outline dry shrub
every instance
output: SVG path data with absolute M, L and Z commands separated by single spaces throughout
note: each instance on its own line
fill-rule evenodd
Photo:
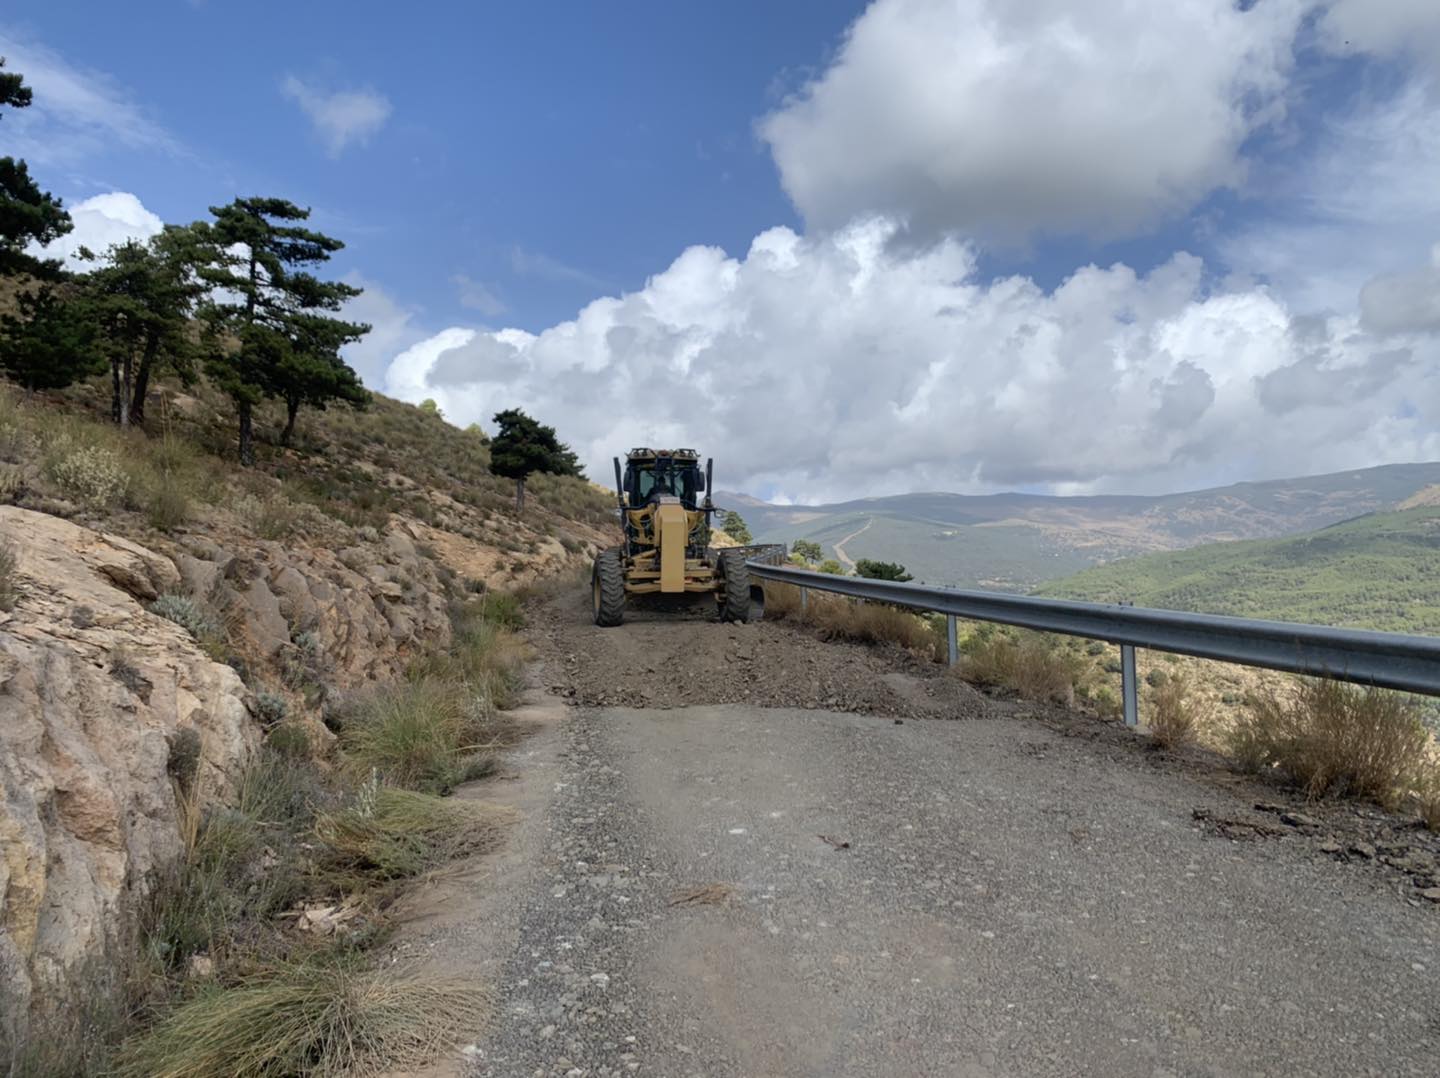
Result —
M 129 479 L 118 455 L 102 445 L 74 445 L 68 442 L 57 454 L 50 467 L 51 477 L 65 494 L 89 508 L 96 509 L 107 508 L 120 502 L 127 492 Z
M 1422 767 L 1420 780 L 1417 784 L 1418 809 L 1421 820 L 1430 831 L 1440 831 L 1440 766 L 1431 761 Z
M 250 976 L 234 987 L 207 989 L 178 1007 L 151 1030 L 128 1045 L 122 1054 L 118 1078 L 279 1078 L 284 1075 L 353 1076 L 421 1065 L 448 1049 L 455 1029 L 473 1029 L 484 1022 L 491 1004 L 490 993 L 470 978 L 444 979 L 398 976 L 391 970 L 367 970 L 355 957 L 344 954 L 284 965 Z
M 885 604 L 830 597 L 817 601 L 812 597 L 808 619 L 825 639 L 840 639 L 869 644 L 897 644 L 907 649 L 924 652 L 933 658 L 936 653 L 936 637 L 925 620 L 910 611 Z
M 1074 700 L 1076 684 L 1082 673 L 1081 664 L 1074 656 L 1056 647 L 1041 635 L 1025 634 L 1018 639 L 1005 634 L 997 633 L 977 640 L 969 649 L 958 667 L 959 674 L 966 680 L 980 685 L 1008 689 L 1027 699 L 1072 705 Z
M 1429 737 L 1412 702 L 1398 693 L 1315 678 L 1302 683 L 1293 700 L 1285 700 L 1271 692 L 1252 697 L 1229 734 L 1229 748 L 1238 761 L 1249 770 L 1277 769 L 1290 776 L 1312 798 L 1328 795 L 1370 797 L 1391 808 L 1421 780 Z
M 1194 740 L 1197 729 L 1205 719 L 1209 710 L 1208 706 L 1191 692 L 1189 683 L 1181 675 L 1172 675 L 1161 679 L 1155 679 L 1157 683 L 1148 700 L 1147 724 L 1154 739 L 1162 748 L 1173 749 L 1188 744 Z
M 765 598 L 765 620 L 780 620 L 798 616 L 800 611 L 800 592 L 797 587 L 786 584 L 778 584 L 766 582 L 764 586 Z
M 814 627 L 822 638 L 829 640 L 845 640 L 867 644 L 894 644 L 936 659 L 943 656 L 944 643 L 924 617 L 911 611 L 885 603 L 869 602 L 809 591 L 805 611 L 801 611 L 799 589 L 795 586 L 766 584 L 766 620 L 790 619 Z

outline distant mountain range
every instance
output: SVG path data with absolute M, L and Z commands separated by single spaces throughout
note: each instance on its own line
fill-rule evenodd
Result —
M 1318 476 L 1250 483 L 1170 495 L 1065 497 L 1021 494 L 974 495 L 915 493 L 813 506 L 778 506 L 741 494 L 715 493 L 716 503 L 739 511 L 758 542 L 790 542 L 802 538 L 820 543 L 828 555 L 848 564 L 862 557 L 901 562 L 916 578 L 929 583 L 1028 592 L 1045 583 L 1116 559 L 1225 541 L 1275 538 L 1318 529 L 1352 518 L 1440 500 L 1440 462 L 1384 466 Z

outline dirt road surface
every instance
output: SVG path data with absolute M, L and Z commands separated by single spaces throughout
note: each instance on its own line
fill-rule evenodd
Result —
M 497 996 L 494 1028 L 466 1049 L 469 1076 L 995 1076 L 1435 1075 L 1440 1068 L 1440 908 L 1418 896 L 1435 847 L 1375 812 L 1309 809 L 1285 822 L 1293 801 L 1200 758 L 1176 761 L 1111 724 L 982 697 L 924 664 L 880 651 L 817 641 L 783 625 L 722 626 L 699 618 L 641 617 L 611 631 L 590 627 L 583 595 L 564 595 L 534 617 L 540 686 L 565 701 L 523 746 L 511 779 L 528 817 L 486 888 L 488 924 L 446 925 L 428 944 L 442 950 L 484 937 Z

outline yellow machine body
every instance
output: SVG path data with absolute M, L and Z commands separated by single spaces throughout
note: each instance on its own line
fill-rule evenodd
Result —
M 626 574 L 625 591 L 635 594 L 677 594 L 715 591 L 716 579 L 714 569 L 701 559 L 687 557 L 686 552 L 693 533 L 704 524 L 704 512 L 686 510 L 678 501 L 626 511 L 639 550 L 634 556 L 632 566 Z

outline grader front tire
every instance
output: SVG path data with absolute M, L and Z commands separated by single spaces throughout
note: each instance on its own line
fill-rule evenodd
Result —
M 619 550 L 612 549 L 602 551 L 597 555 L 592 572 L 592 594 L 594 622 L 598 627 L 618 627 L 623 621 L 625 601 L 624 574 Z
M 721 552 L 720 563 L 723 579 L 720 615 L 722 621 L 744 623 L 749 619 L 751 601 L 748 570 L 745 565 L 744 555 L 738 552 Z

